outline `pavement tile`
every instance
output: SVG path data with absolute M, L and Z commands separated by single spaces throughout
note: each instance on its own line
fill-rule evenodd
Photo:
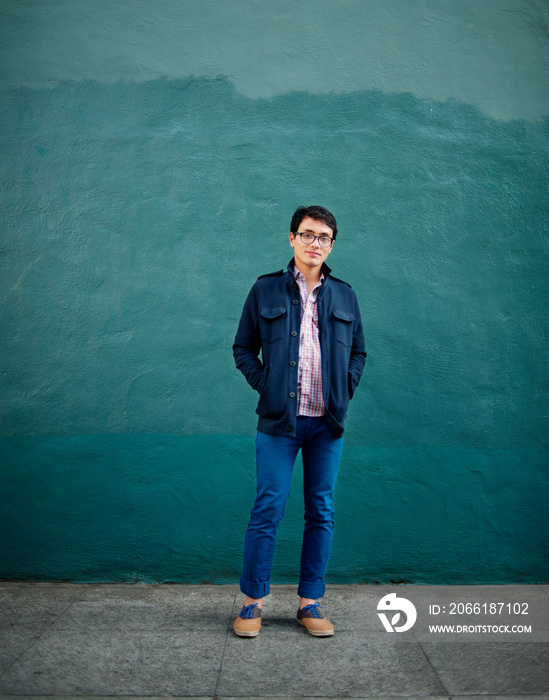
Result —
M 263 696 L 216 696 L 216 700 L 290 700 L 290 698 L 299 698 L 299 700 L 328 700 L 334 697 L 334 696 L 305 696 L 287 696 L 279 695 L 277 696 L 269 695 Z M 409 698 L 412 700 L 453 700 L 446 695 L 442 696 L 436 695 L 419 695 L 377 696 L 351 696 L 343 693 L 336 696 L 338 698 L 345 698 L 345 700 L 379 700 L 384 697 L 398 697 L 398 700 L 405 700 Z M 536 696 L 536 700 L 539 700 L 540 696 Z
M 427 659 L 418 645 L 359 640 L 352 633 L 339 633 L 329 638 L 314 638 L 295 623 L 291 626 L 285 621 L 283 625 L 272 625 L 270 629 L 263 629 L 258 637 L 249 639 L 229 635 L 216 694 L 223 696 L 260 696 L 265 693 L 275 696 L 335 696 L 356 697 L 386 695 L 446 695 Z
M 466 695 L 462 696 L 460 695 L 452 696 L 451 700 L 549 700 L 549 695 L 529 695 Z
M 549 693 L 549 644 L 536 642 L 519 644 L 506 642 L 485 643 L 485 644 L 445 642 L 423 642 L 421 646 L 450 696 L 477 694 L 481 695 L 492 694 L 505 696 Z
M 53 584 L 46 587 L 35 584 L 20 585 L 8 583 L 0 583 L 0 628 L 11 628 L 15 625 L 21 625 L 46 628 L 59 618 L 63 613 L 79 596 L 78 589 L 74 586 L 56 588 Z
M 153 590 L 149 595 L 124 595 L 123 591 L 110 589 L 86 595 L 86 600 L 74 601 L 55 625 L 55 629 L 116 630 L 204 630 L 208 629 L 217 630 L 225 629 L 233 617 L 235 590 L 213 586 L 206 589 L 202 587 L 179 587 L 175 591 L 173 586 L 169 586 L 169 591 L 161 593 Z
M 441 700 L 549 700 L 549 695 L 473 695 L 459 696 L 415 695 L 411 696 L 401 695 L 384 697 L 398 697 L 398 700 Z M 278 696 L 265 695 L 261 696 L 213 696 L 217 700 L 281 700 L 285 698 L 289 700 L 289 696 Z M 55 696 L 55 700 L 112 700 L 112 696 L 92 696 L 81 695 L 77 696 Z M 170 696 L 171 700 L 213 700 L 211 696 Z M 129 696 L 124 696 L 125 700 L 165 700 L 166 696 Z M 359 696 L 354 697 L 345 695 L 345 700 L 380 700 L 383 696 Z M 299 696 L 299 700 L 331 700 L 331 698 L 320 696 Z M 21 700 L 21 695 L 0 695 L 3 700 Z M 24 700 L 43 700 L 48 696 L 26 695 Z
M 22 627 L 24 628 L 0 629 L 0 675 L 4 672 L 33 645 L 40 639 L 41 632 L 31 627 Z
M 227 632 L 209 630 L 202 635 L 186 631 L 175 632 L 157 631 L 111 632 L 103 629 L 80 632 L 61 630 L 47 632 L 28 653 L 15 662 L 0 679 L 0 693 L 22 695 L 135 695 L 213 695 L 217 679 Z

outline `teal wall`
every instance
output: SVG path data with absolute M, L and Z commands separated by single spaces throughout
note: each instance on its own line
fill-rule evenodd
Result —
M 304 0 L 168 1 L 160 3 L 69 0 L 4 1 L 0 8 L 0 117 L 2 241 L 1 427 L 3 540 L 0 577 L 43 580 L 237 582 L 240 572 L 243 536 L 254 493 L 255 394 L 233 366 L 231 347 L 244 298 L 257 275 L 284 267 L 292 255 L 287 238 L 291 214 L 298 204 L 320 203 L 334 211 L 341 231 L 329 261 L 336 275 L 351 282 L 361 303 L 368 353 L 365 374 L 350 408 L 337 494 L 336 535 L 328 577 L 330 582 L 403 581 L 422 583 L 540 582 L 548 577 L 547 339 L 549 67 L 547 4 L 533 0 Z M 274 581 L 296 581 L 302 520 L 299 472 L 296 468 L 292 496 L 278 537 Z

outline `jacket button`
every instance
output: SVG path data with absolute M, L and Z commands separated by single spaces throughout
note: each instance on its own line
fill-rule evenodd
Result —
M 294 305 L 298 305 L 299 303 L 300 302 L 296 299 L 294 299 L 293 302 Z
M 290 395 L 289 393 L 290 398 L 294 398 L 295 396 L 295 392 L 290 392 Z
M 287 427 L 287 431 L 289 432 L 293 431 L 293 427 L 292 425 L 288 425 Z
M 296 331 L 292 331 L 291 334 L 293 337 L 297 336 L 297 332 Z
M 297 364 L 296 361 L 291 361 L 290 364 L 290 366 L 294 367 Z

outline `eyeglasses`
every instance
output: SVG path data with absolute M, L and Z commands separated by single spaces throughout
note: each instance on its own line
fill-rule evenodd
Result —
M 293 235 L 299 235 L 303 244 L 307 245 L 312 244 L 315 239 L 317 239 L 319 243 L 320 247 L 326 248 L 331 246 L 333 242 L 333 238 L 326 236 L 317 236 L 311 233 L 305 232 L 297 232 Z

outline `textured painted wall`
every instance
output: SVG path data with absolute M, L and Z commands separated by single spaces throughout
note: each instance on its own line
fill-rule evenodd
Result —
M 84 3 L 63 1 L 4 4 L 0 140 L 2 193 L 2 398 L 3 511 L 6 529 L 0 576 L 39 579 L 237 581 L 240 571 L 242 541 L 254 490 L 255 396 L 233 365 L 231 347 L 244 297 L 257 275 L 284 267 L 292 255 L 287 239 L 290 215 L 298 204 L 321 203 L 335 211 L 341 231 L 330 259 L 335 274 L 351 282 L 361 302 L 369 354 L 364 377 L 351 406 L 337 497 L 336 536 L 329 581 L 497 582 L 546 580 L 547 574 L 547 316 L 547 83 L 547 6 L 537 2 L 325 2 L 299 4 L 252 2 Z M 296 469 L 293 494 L 281 529 L 275 563 L 275 581 L 295 581 L 301 533 L 300 474 Z M 366 60 L 389 34 L 383 61 Z

